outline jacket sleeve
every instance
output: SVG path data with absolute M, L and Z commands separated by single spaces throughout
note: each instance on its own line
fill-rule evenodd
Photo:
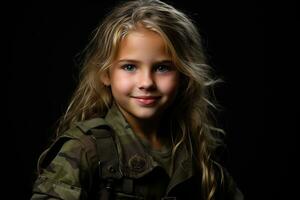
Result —
M 76 200 L 83 199 L 87 199 L 87 194 L 90 186 L 93 173 L 93 162 L 90 156 L 89 151 L 81 141 L 77 139 L 71 139 L 66 141 L 55 155 L 53 159 L 46 166 L 42 166 L 39 160 L 39 164 L 40 170 L 37 178 L 34 184 L 33 189 L 33 194 L 30 200 L 53 199 Z M 54 150 L 50 148 L 44 154 L 48 154 Z M 40 158 L 41 160 L 43 154 Z

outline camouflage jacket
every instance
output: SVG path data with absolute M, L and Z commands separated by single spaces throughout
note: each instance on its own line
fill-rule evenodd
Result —
M 114 199 L 149 199 L 153 200 L 160 199 L 200 199 L 200 179 L 193 164 L 191 156 L 187 153 L 187 149 L 182 145 L 177 152 L 173 174 L 171 178 L 162 167 L 145 150 L 143 145 L 137 140 L 135 135 L 130 127 L 124 118 L 114 105 L 106 116 L 104 120 L 112 129 L 114 133 L 118 154 L 119 169 L 108 168 L 109 172 L 120 175 L 116 181 L 114 189 Z M 38 176 L 33 187 L 33 191 L 32 200 L 51 199 L 55 200 L 59 199 L 72 200 L 99 199 L 97 192 L 102 186 L 102 177 L 98 174 L 99 162 L 96 149 L 97 148 L 95 138 L 90 134 L 86 134 L 88 129 L 97 126 L 97 118 L 79 123 L 76 127 L 70 129 L 54 142 L 51 147 L 41 154 L 38 163 Z M 225 183 L 223 188 L 218 190 L 217 199 L 223 199 L 242 200 L 243 196 L 237 187 L 230 175 L 225 171 Z M 45 156 L 49 161 L 45 162 Z

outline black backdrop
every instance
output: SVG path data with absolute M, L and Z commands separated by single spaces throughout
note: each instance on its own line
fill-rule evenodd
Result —
M 6 128 L 8 133 L 4 140 L 11 147 L 8 154 L 4 153 L 7 173 L 11 176 L 6 182 L 9 190 L 5 191 L 17 196 L 15 199 L 29 199 L 31 192 L 31 185 L 34 181 L 37 158 L 49 140 L 55 122 L 65 109 L 69 98 L 77 83 L 78 68 L 76 67 L 77 55 L 86 45 L 91 32 L 105 14 L 117 1 L 109 1 L 109 2 L 63 5 L 51 3 L 37 3 L 9 6 L 9 13 L 6 17 L 8 22 L 9 38 L 9 61 L 6 85 L 7 85 L 7 103 L 4 108 L 8 110 Z M 277 190 L 280 186 L 276 184 L 275 188 L 271 187 L 274 178 L 266 172 L 271 170 L 264 165 L 266 152 L 261 152 L 263 145 L 262 138 L 266 137 L 264 126 L 264 47 L 263 40 L 264 30 L 262 6 L 254 1 L 243 1 L 232 0 L 228 1 L 205 1 L 199 3 L 195 1 L 167 1 L 176 7 L 188 13 L 195 21 L 199 27 L 210 63 L 219 75 L 225 82 L 217 88 L 216 93 L 219 103 L 223 106 L 223 110 L 218 116 L 220 125 L 227 132 L 226 141 L 229 153 L 227 168 L 234 177 L 240 188 L 248 199 L 263 199 L 267 196 L 279 194 Z

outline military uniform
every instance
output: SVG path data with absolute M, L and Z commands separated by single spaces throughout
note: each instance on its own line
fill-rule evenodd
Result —
M 32 200 L 45 199 L 64 199 L 69 200 L 84 199 L 98 199 L 94 196 L 99 196 L 99 190 L 106 187 L 112 190 L 113 195 L 113 199 L 145 199 L 149 200 L 168 199 L 200 199 L 200 179 L 187 148 L 183 145 L 179 147 L 174 160 L 172 160 L 170 148 L 164 147 L 164 152 L 153 152 L 145 142 L 140 140 L 134 133 L 116 106 L 114 104 L 104 119 L 97 118 L 78 123 L 76 127 L 72 128 L 65 133 L 48 149 L 40 156 L 38 164 L 39 175 L 34 184 Z M 95 137 L 91 134 L 89 134 L 89 130 L 99 125 L 105 122 L 112 130 L 114 138 L 113 143 L 109 144 L 110 140 L 108 138 L 104 145 L 98 144 L 101 148 L 111 149 L 100 152 L 103 156 L 109 157 L 114 148 L 117 153 L 114 160 L 99 160 L 96 149 L 97 149 Z M 238 200 L 243 199 L 243 196 L 228 173 L 225 170 L 225 187 L 219 188 L 217 195 L 218 199 L 229 199 Z M 110 176 L 114 180 L 112 188 L 105 186 L 103 182 L 108 182 Z M 107 139 L 101 135 L 103 141 Z

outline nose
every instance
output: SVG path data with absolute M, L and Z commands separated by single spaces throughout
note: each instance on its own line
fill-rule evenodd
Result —
M 141 73 L 139 77 L 138 86 L 139 89 L 144 90 L 151 90 L 155 89 L 155 81 L 153 75 L 150 70 L 146 70 L 142 72 Z

